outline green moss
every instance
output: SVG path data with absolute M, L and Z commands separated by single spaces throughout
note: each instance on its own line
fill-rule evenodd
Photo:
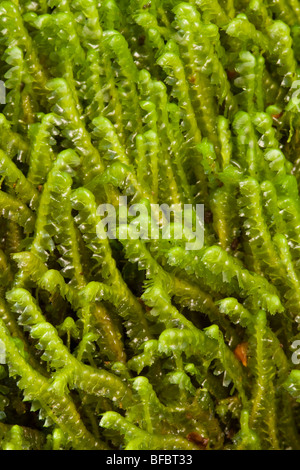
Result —
M 102 1 L 90 0 L 0 1 L 0 79 L 5 84 L 6 102 L 0 105 L 0 446 L 1 450 L 116 449 L 133 450 L 300 449 L 300 372 L 298 362 L 300 296 L 299 87 L 299 53 L 300 3 L 296 0 L 252 1 L 200 0 Z M 175 238 L 176 220 L 172 220 L 173 235 L 168 239 L 125 238 L 123 223 L 116 224 L 113 239 L 100 238 L 103 228 L 98 206 L 115 207 L 119 216 L 136 203 L 169 205 L 204 204 L 205 244 L 195 251 L 187 250 L 188 233 L 182 240 Z M 128 206 L 118 205 L 122 195 Z

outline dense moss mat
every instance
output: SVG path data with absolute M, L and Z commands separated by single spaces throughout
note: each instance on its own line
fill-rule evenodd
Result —
M 184 449 L 188 450 L 241 449 L 300 449 L 300 371 L 298 363 L 300 308 L 300 199 L 299 195 L 300 3 L 296 0 L 196 0 L 184 3 L 173 0 L 50 0 L 0 1 L 0 77 L 2 81 L 0 115 L 0 233 L 0 449 L 80 449 Z M 151 204 L 166 204 L 172 207 L 204 205 L 204 245 L 188 251 L 186 238 L 133 239 L 122 235 L 127 226 L 119 222 L 112 239 L 98 236 L 105 225 L 98 207 L 109 203 L 132 222 L 132 205 L 139 203 L 149 208 Z

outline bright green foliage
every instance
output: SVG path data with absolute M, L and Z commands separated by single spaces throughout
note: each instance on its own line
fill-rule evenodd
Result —
M 300 449 L 300 192 L 300 67 L 300 2 L 296 0 L 150 0 L 74 0 L 0 1 L 0 78 L 6 89 L 6 103 L 0 105 L 0 450 L 216 450 Z M 134 220 L 133 203 L 169 205 L 204 204 L 204 247 L 196 250 L 186 250 L 189 234 L 176 238 L 177 222 L 173 217 L 169 239 L 137 236 L 137 226 L 145 223 L 144 213 Z M 105 236 L 105 212 L 97 210 L 101 203 L 116 210 L 120 217 L 110 238 Z M 152 218 L 161 224 L 163 217 L 157 206 Z M 121 223 L 125 213 L 129 222 Z

